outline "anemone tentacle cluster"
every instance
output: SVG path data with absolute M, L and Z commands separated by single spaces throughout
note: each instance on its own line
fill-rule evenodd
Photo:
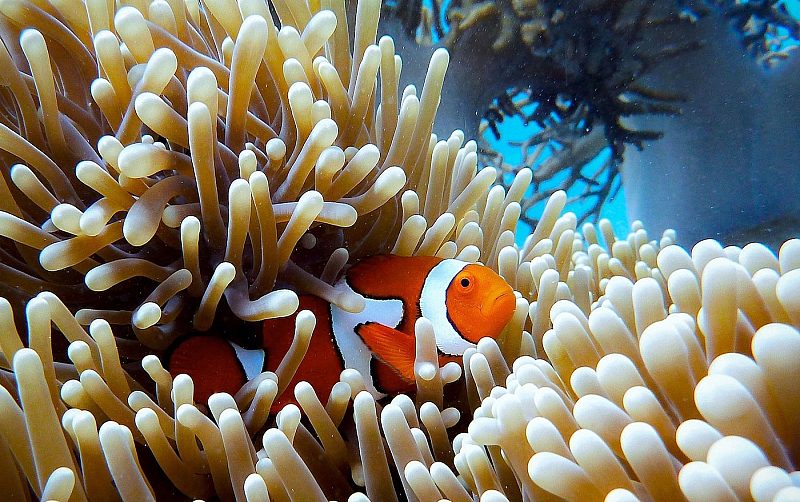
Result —
M 627 238 L 617 239 L 608 220 L 580 227 L 562 191 L 552 195 L 536 228 L 521 247 L 513 243 L 522 199 L 532 180 L 531 170 L 521 169 L 508 187 L 495 186 L 495 168 L 478 169 L 476 145 L 457 130 L 441 142 L 431 131 L 447 61 L 445 51 L 434 53 L 423 89 L 397 87 L 402 63 L 388 37 L 376 43 L 378 2 L 361 0 L 356 11 L 351 48 L 344 2 L 140 1 L 121 6 L 95 2 L 0 0 L 1 65 L 0 132 L 0 488 L 13 500 L 153 500 L 164 497 L 233 500 L 517 500 L 523 497 L 622 500 L 778 499 L 796 495 L 800 332 L 800 240 L 788 241 L 777 256 L 757 243 L 740 249 L 706 241 L 687 253 L 668 230 L 656 241 L 636 222 Z M 195 402 L 192 378 L 170 375 L 157 354 L 181 334 L 210 329 L 223 309 L 248 322 L 289 314 L 297 308 L 296 292 L 310 291 L 346 309 L 358 309 L 362 299 L 330 286 L 349 262 L 378 252 L 454 257 L 491 266 L 518 292 L 515 315 L 497 342 L 485 338 L 457 364 L 439 367 L 432 325 L 423 317 L 416 326 L 416 394 L 376 403 L 357 370 L 345 370 L 328 397 L 302 382 L 292 390 L 297 401 L 271 417 L 269 409 L 304 357 L 316 322 L 312 314 L 297 315 L 293 345 L 275 373 L 264 372 L 233 395 L 217 393 L 205 403 Z
M 673 244 L 669 231 L 656 243 L 637 225 L 627 240 L 614 240 L 610 250 L 599 244 L 598 234 L 613 240 L 606 221 L 575 234 L 573 213 L 555 219 L 565 200 L 562 192 L 551 199 L 548 213 L 528 244 L 530 256 L 510 275 L 520 250 L 508 246 L 498 261 L 519 290 L 517 315 L 499 344 L 486 338 L 464 356 L 465 375 L 451 364 L 434 373 L 422 369 L 438 362 L 431 325 L 424 318 L 417 324 L 417 402 L 402 394 L 388 403 L 375 403 L 358 372 L 347 369 L 324 403 L 306 383 L 293 389 L 300 407 L 289 405 L 272 418 L 267 415 L 280 383 L 293 375 L 263 373 L 234 396 L 216 393 L 207 402 L 210 418 L 192 398 L 193 383 L 185 374 L 172 379 L 154 355 L 141 361 L 156 388 L 155 395 L 146 392 L 121 369 L 112 330 L 104 320 L 93 321 L 88 336 L 76 329 L 68 352 L 73 365 L 53 363 L 48 300 L 60 304 L 46 293 L 28 303 L 28 349 L 16 335 L 9 305 L 4 302 L 2 353 L 12 355 L 16 390 L 0 389 L 0 436 L 6 443 L 6 471 L 13 493 L 26 493 L 26 480 L 37 495 L 63 501 L 87 493 L 89 498 L 152 499 L 164 483 L 187 496 L 247 500 L 286 499 L 290 493 L 302 500 L 391 500 L 403 495 L 423 500 L 518 499 L 523 496 L 572 500 L 709 500 L 788 500 L 796 494 L 796 439 L 792 428 L 800 416 L 792 396 L 798 393 L 800 240 L 786 242 L 777 257 L 763 245 L 723 248 L 713 241 L 703 241 L 689 253 Z M 313 319 L 298 317 L 296 343 L 300 348 L 313 327 Z M 156 486 L 139 465 L 156 463 L 163 477 Z M 449 407 L 453 386 L 466 391 L 466 405 Z M 570 253 L 552 253 L 554 243 L 569 242 Z M 466 433 L 457 425 L 465 412 L 470 414 Z M 56 326 L 68 326 L 64 307 Z M 395 487 L 392 471 L 399 473 L 402 485 Z M 303 349 L 287 357 L 304 358 Z M 280 367 L 297 367 L 289 360 Z
M 46 289 L 62 297 L 84 326 L 99 318 L 130 327 L 139 343 L 160 350 L 189 329 L 207 331 L 223 296 L 234 317 L 250 322 L 289 314 L 297 308 L 296 291 L 310 291 L 348 310 L 358 309 L 364 299 L 334 292 L 330 284 L 347 260 L 391 250 L 394 238 L 410 215 L 420 213 L 427 220 L 411 219 L 398 253 L 414 251 L 413 237 L 431 227 L 432 234 L 419 252 L 432 254 L 473 206 L 494 179 L 493 169 L 477 174 L 476 145 L 458 131 L 440 142 L 430 134 L 449 57 L 444 50 L 434 53 L 420 96 L 413 85 L 397 90 L 402 62 L 388 36 L 376 42 L 379 3 L 372 0 L 359 3 L 351 51 L 343 2 L 327 7 L 276 3 L 280 30 L 264 1 L 125 5 L 115 12 L 105 5 L 14 1 L 2 3 L 4 88 L 0 153 L 10 169 L 2 177 L 3 294 L 13 301 L 19 319 L 24 300 Z
M 455 437 L 456 467 L 459 455 L 470 469 L 464 479 L 475 492 L 498 487 L 515 478 L 514 490 L 535 498 L 544 491 L 567 500 L 791 500 L 800 494 L 797 484 L 798 444 L 794 426 L 800 418 L 796 404 L 800 349 L 798 309 L 800 298 L 800 240 L 786 242 L 777 257 L 762 244 L 723 248 L 713 240 L 699 242 L 690 253 L 672 244 L 655 253 L 650 243 L 640 246 L 638 255 L 622 240 L 612 245 L 613 263 L 614 275 L 603 279 L 602 294 L 589 308 L 581 308 L 573 288 L 561 299 L 547 303 L 547 330 L 540 336 L 547 362 L 533 357 L 519 357 L 510 368 L 476 355 L 464 355 L 468 381 L 474 381 L 481 400 L 467 433 Z M 558 283 L 557 270 L 550 268 L 541 275 L 540 284 Z M 572 259 L 585 260 L 581 250 Z

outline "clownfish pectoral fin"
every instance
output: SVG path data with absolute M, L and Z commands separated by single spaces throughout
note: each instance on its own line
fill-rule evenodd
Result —
M 414 367 L 415 361 L 415 338 L 403 332 L 379 323 L 369 322 L 358 327 L 358 333 L 376 357 L 391 367 L 405 380 L 410 383 L 415 381 Z

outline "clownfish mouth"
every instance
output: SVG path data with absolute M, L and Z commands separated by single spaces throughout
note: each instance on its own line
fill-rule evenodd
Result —
M 481 314 L 487 317 L 499 314 L 505 311 L 513 312 L 516 305 L 516 299 L 513 291 L 505 291 L 490 301 L 484 302 L 480 309 Z

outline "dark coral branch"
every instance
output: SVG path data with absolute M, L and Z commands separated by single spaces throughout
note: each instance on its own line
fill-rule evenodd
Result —
M 768 67 L 774 65 L 777 60 L 785 59 L 787 51 L 792 50 L 800 40 L 800 20 L 796 19 L 788 12 L 784 3 L 779 0 L 752 0 L 742 3 L 731 0 L 712 0 L 711 3 L 729 19 L 736 30 L 741 33 L 743 46 L 764 65 Z M 787 46 L 786 42 L 791 40 L 794 44 Z M 785 31 L 785 35 L 778 34 L 780 30 Z

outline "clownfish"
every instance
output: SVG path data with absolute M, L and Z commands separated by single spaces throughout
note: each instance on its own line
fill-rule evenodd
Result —
M 310 310 L 317 319 L 306 355 L 284 393 L 277 397 L 272 407 L 275 412 L 293 400 L 293 387 L 301 381 L 308 381 L 320 396 L 327 396 L 344 369 L 351 368 L 362 373 L 367 389 L 377 398 L 414 390 L 415 322 L 423 316 L 432 323 L 441 366 L 450 361 L 460 362 L 461 356 L 483 337 L 497 338 L 514 313 L 516 300 L 513 290 L 498 274 L 483 265 L 433 257 L 403 257 L 391 255 L 378 255 L 363 260 L 352 266 L 334 287 L 349 290 L 365 297 L 365 307 L 358 313 L 348 312 L 313 295 L 300 295 L 300 310 Z M 293 341 L 296 314 L 291 316 L 264 321 L 260 348 L 247 349 L 223 338 L 210 335 L 191 336 L 180 341 L 169 353 L 167 366 L 172 376 L 183 373 L 193 377 L 196 401 L 203 402 L 214 392 L 236 393 L 247 381 L 264 371 L 275 371 Z

